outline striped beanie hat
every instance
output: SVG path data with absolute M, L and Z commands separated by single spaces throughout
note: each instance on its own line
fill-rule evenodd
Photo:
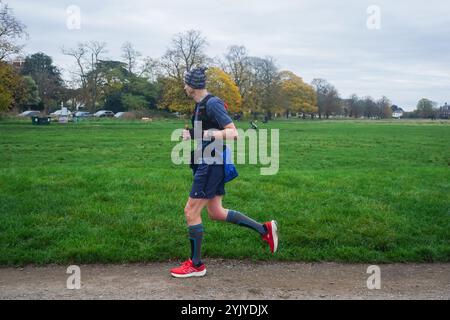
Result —
M 185 83 L 189 86 L 194 89 L 205 89 L 206 87 L 206 83 L 207 77 L 205 71 L 208 69 L 205 67 L 199 67 L 186 72 L 185 77 Z

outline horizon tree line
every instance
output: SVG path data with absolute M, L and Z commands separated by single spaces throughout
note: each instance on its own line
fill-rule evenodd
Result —
M 160 109 L 173 112 L 190 113 L 193 104 L 185 95 L 183 88 L 183 79 L 185 72 L 197 66 L 208 66 L 208 86 L 211 92 L 224 98 L 232 113 L 265 118 L 298 116 L 325 119 L 335 116 L 378 119 L 392 117 L 393 105 L 385 95 L 376 101 L 370 97 L 358 97 L 355 93 L 347 99 L 341 98 L 337 89 L 325 79 L 316 78 L 309 84 L 290 70 L 281 70 L 272 56 L 261 57 L 251 56 L 243 45 L 231 45 L 222 57 L 211 58 L 205 53 L 209 43 L 199 30 L 190 30 L 174 35 L 164 54 L 158 58 L 146 57 L 129 42 L 125 42 L 121 48 L 122 54 L 118 60 L 107 59 L 107 43 L 98 41 L 79 43 L 73 47 L 61 47 L 61 53 L 73 58 L 73 67 L 69 71 L 70 79 L 63 79 L 61 69 L 53 63 L 53 58 L 41 52 L 26 56 L 20 67 L 7 63 L 9 58 L 22 52 L 23 46 L 19 40 L 27 39 L 26 26 L 15 18 L 10 7 L 0 0 L 0 112 L 10 110 L 21 111 L 32 108 L 42 110 L 47 113 L 60 107 L 61 103 L 73 109 L 83 107 L 91 112 L 103 109 L 118 111 L 144 111 L 152 109 Z M 437 117 L 436 103 L 424 98 L 418 103 L 416 112 L 411 113 L 411 117 Z

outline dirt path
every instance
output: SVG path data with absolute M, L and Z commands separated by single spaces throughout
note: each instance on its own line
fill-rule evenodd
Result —
M 165 263 L 114 265 L 81 265 L 81 290 L 70 290 L 66 288 L 67 279 L 70 275 L 66 273 L 67 267 L 57 266 L 14 268 L 0 268 L 0 299 L 257 299 L 384 299 L 450 299 L 450 264 L 401 264 L 379 265 L 381 272 L 381 290 L 368 290 L 366 281 L 370 275 L 366 273 L 369 264 L 346 264 L 324 263 L 317 264 L 297 263 L 255 263 L 247 261 L 223 260 L 208 261 L 208 274 L 205 278 L 177 279 L 171 278 L 168 272 L 173 263 Z

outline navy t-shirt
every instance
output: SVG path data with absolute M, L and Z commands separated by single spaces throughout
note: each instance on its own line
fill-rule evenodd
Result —
M 219 98 L 214 96 L 208 100 L 206 107 L 206 113 L 209 118 L 216 120 L 220 127 L 218 130 L 223 130 L 225 126 L 226 126 L 233 122 L 228 113 L 226 109 L 223 101 Z M 205 149 L 207 145 L 213 141 L 209 141 L 204 140 L 202 143 L 202 149 Z M 196 105 L 196 109 L 198 106 L 203 100 Z
M 226 110 L 224 102 L 219 98 L 217 97 L 213 97 L 208 100 L 206 108 L 206 113 L 208 117 L 216 120 L 218 122 L 217 123 L 222 127 L 218 129 L 222 129 L 229 124 L 232 123 L 232 120 L 228 114 L 227 110 Z

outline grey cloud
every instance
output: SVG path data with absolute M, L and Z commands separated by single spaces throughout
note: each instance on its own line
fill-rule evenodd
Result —
M 176 0 L 131 0 L 127 2 L 117 0 L 89 1 L 85 0 L 51 1 L 12 0 L 8 2 L 15 10 L 17 15 L 27 26 L 31 37 L 26 49 L 29 53 L 43 51 L 54 57 L 55 62 L 67 69 L 72 62 L 59 51 L 62 46 L 71 46 L 79 41 L 96 40 L 108 42 L 109 57 L 118 59 L 122 42 L 130 41 L 145 55 L 157 57 L 163 54 L 173 34 L 190 29 L 200 29 L 210 42 L 208 53 L 212 56 L 221 56 L 229 45 L 236 44 L 245 45 L 251 55 L 272 56 L 276 59 L 280 68 L 292 70 L 309 82 L 316 77 L 326 78 L 336 86 L 344 97 L 354 93 L 376 97 L 386 95 L 395 103 L 411 109 L 423 95 L 441 103 L 450 100 L 450 26 L 448 22 L 450 7 L 447 0 L 401 0 L 397 1 L 379 0 L 348 0 L 339 2 L 322 0 L 281 0 L 277 1 L 259 0 L 223 0 L 217 1 L 195 0 L 188 1 Z M 70 5 L 78 5 L 82 11 L 82 30 L 70 31 L 65 27 L 65 9 Z M 381 8 L 382 30 L 371 31 L 366 28 L 367 7 L 375 3 Z

